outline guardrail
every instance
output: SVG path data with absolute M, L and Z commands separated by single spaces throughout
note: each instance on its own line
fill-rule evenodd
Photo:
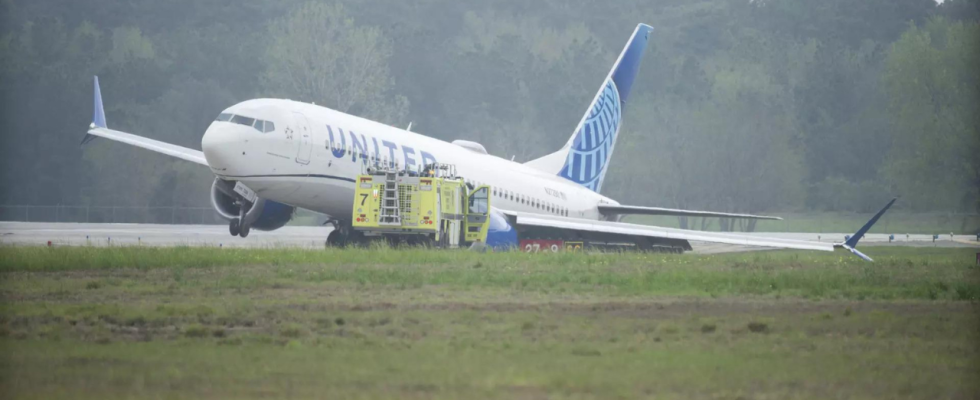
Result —
M 58 205 L 47 206 L 33 205 L 0 205 L 0 221 L 43 222 L 111 223 L 183 224 L 226 224 L 211 207 L 165 207 L 105 206 L 80 206 Z

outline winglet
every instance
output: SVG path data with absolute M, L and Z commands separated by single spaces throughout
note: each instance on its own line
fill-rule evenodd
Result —
M 98 77 L 94 76 L 94 108 L 92 124 L 94 127 L 107 128 L 106 120 L 100 87 Z
M 862 253 L 856 249 L 846 244 L 841 244 L 840 247 L 842 247 L 866 261 L 873 262 L 874 260 L 870 257 Z
M 89 127 L 90 129 L 103 128 L 107 128 L 106 120 L 98 77 L 94 76 L 94 107 L 92 121 Z M 86 133 L 79 145 L 83 145 L 95 139 L 96 136 Z
M 888 203 L 876 214 L 860 229 L 853 235 L 845 241 L 844 245 L 848 246 L 853 253 L 852 249 L 857 247 L 858 242 L 864 235 L 893 204 L 898 198 L 894 198 Z

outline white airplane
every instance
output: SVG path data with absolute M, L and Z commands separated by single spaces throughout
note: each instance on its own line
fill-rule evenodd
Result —
M 211 191 L 212 205 L 228 221 L 231 235 L 246 237 L 251 229 L 274 230 L 285 225 L 298 207 L 330 215 L 335 229 L 329 235 L 326 243 L 337 245 L 359 239 L 351 224 L 355 179 L 366 165 L 390 165 L 410 171 L 432 163 L 452 164 L 470 183 L 491 185 L 491 226 L 486 245 L 493 247 L 517 246 L 521 240 L 543 238 L 630 243 L 641 249 L 691 250 L 689 240 L 777 248 L 833 251 L 835 244 L 726 233 L 716 233 L 622 223 L 620 217 L 631 214 L 771 219 L 776 217 L 621 205 L 600 193 L 622 121 L 622 114 L 653 27 L 641 23 L 634 31 L 569 140 L 558 151 L 523 164 L 491 155 L 477 142 L 458 140 L 449 143 L 313 104 L 281 99 L 255 99 L 238 103 L 221 112 L 204 133 L 199 151 L 107 128 L 99 85 L 95 76 L 93 121 L 82 143 L 100 137 L 133 145 L 209 167 L 216 176 Z

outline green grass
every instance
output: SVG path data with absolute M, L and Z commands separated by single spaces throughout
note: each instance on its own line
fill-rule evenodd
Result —
M 603 293 L 652 296 L 724 296 L 757 295 L 817 298 L 871 299 L 939 299 L 980 300 L 980 282 L 973 249 L 900 248 L 875 248 L 867 252 L 877 260 L 871 264 L 843 252 L 829 253 L 780 251 L 721 255 L 597 254 L 530 254 L 511 252 L 482 254 L 463 251 L 438 251 L 380 248 L 312 251 L 288 249 L 155 248 L 135 247 L 0 247 L 0 272 L 31 271 L 91 271 L 121 269 L 149 270 L 163 269 L 180 281 L 187 269 L 208 268 L 237 270 L 242 266 L 269 266 L 265 280 L 299 281 L 310 283 L 334 282 L 406 286 L 443 285 L 465 288 L 515 288 L 536 292 Z M 231 288 L 245 288 L 261 282 L 252 277 L 231 275 L 220 282 Z
M 970 249 L 873 248 L 876 264 L 862 263 L 843 253 L 773 252 L 716 256 L 619 254 L 583 255 L 447 252 L 384 249 L 311 251 L 269 249 L 0 247 L 0 386 L 5 398 L 452 398 L 668 398 L 973 398 L 980 389 L 980 306 L 974 297 L 980 278 Z
M 890 211 L 871 229 L 870 233 L 903 235 L 907 233 L 918 234 L 975 234 L 980 232 L 980 215 L 934 213 L 912 214 Z M 755 232 L 801 232 L 824 233 L 850 233 L 855 231 L 871 218 L 874 214 L 832 212 L 788 213 L 773 212 L 764 214 L 782 217 L 783 221 L 757 221 Z M 675 228 L 679 227 L 678 219 L 674 217 L 648 216 L 628 216 L 626 222 Z M 717 218 L 708 218 L 707 231 L 718 231 L 720 227 Z M 690 218 L 688 229 L 701 229 L 701 218 Z

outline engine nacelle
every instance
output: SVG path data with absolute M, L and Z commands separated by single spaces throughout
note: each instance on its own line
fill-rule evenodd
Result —
M 271 231 L 282 227 L 292 218 L 295 208 L 284 204 L 259 198 L 256 202 L 248 211 L 245 216 L 245 221 L 249 223 L 252 228 L 264 231 Z M 212 185 L 210 198 L 213 206 L 222 217 L 229 220 L 240 217 L 240 206 L 236 202 L 237 195 L 233 189 L 236 182 L 226 181 L 216 178 Z
M 490 222 L 486 242 L 487 246 L 497 250 L 504 250 L 519 247 L 518 231 L 510 224 L 505 214 L 491 207 L 489 214 Z

